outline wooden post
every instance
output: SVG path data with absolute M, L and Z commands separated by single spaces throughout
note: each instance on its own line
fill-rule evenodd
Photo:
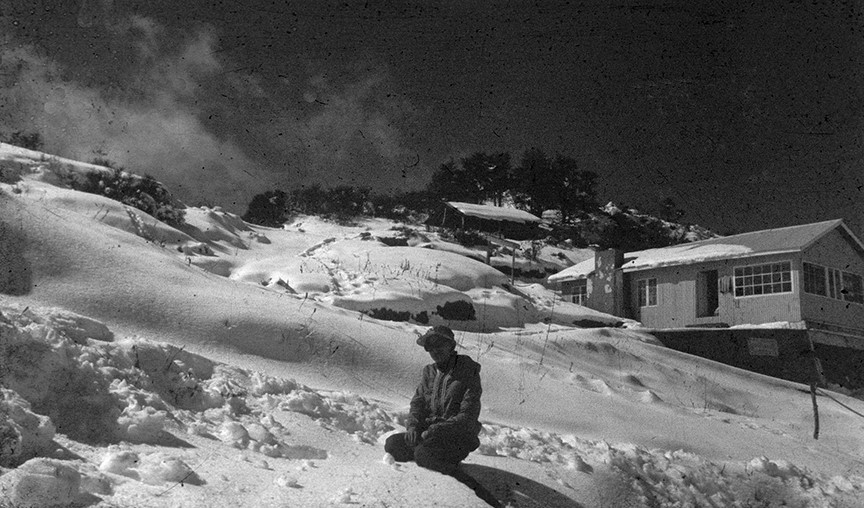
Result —
M 511 269 L 511 286 L 514 285 L 515 281 L 514 282 L 515 276 L 515 255 L 516 249 L 514 248 L 510 251 L 512 252 Z
M 814 432 L 813 436 L 815 440 L 818 440 L 820 428 L 819 423 L 819 418 L 817 401 L 816 396 L 816 382 L 811 382 L 810 386 L 811 396 L 814 414 Z
M 810 348 L 809 355 L 811 357 L 813 370 L 811 374 L 810 389 L 814 415 L 814 439 L 818 440 L 820 430 L 820 426 L 816 393 L 817 385 L 821 384 L 825 384 L 824 376 L 822 370 L 821 364 L 815 352 L 815 347 L 809 333 L 807 335 Z

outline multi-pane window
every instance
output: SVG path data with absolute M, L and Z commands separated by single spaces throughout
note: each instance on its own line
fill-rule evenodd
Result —
M 811 263 L 803 262 L 804 291 L 808 293 L 860 304 L 864 304 L 864 286 L 861 275 L 832 268 L 825 268 Z
M 651 278 L 649 279 L 642 279 L 637 281 L 638 303 L 640 307 L 657 306 L 657 278 Z
M 843 272 L 842 277 L 842 281 L 843 287 L 841 291 L 844 300 L 860 304 L 864 304 L 864 293 L 862 293 L 862 276 L 848 272 Z
M 804 291 L 807 293 L 823 296 L 827 296 L 826 277 L 826 268 L 822 266 L 805 262 L 803 264 L 803 277 Z
M 573 282 L 573 293 L 570 295 L 572 303 L 580 305 L 585 305 L 587 298 L 587 279 L 578 279 Z
M 791 262 L 786 262 L 772 263 L 739 267 L 735 267 L 734 276 L 735 296 L 740 297 L 792 292 L 791 267 Z

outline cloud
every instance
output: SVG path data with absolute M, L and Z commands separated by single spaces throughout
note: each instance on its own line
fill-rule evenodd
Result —
M 201 84 L 225 70 L 214 54 L 215 38 L 210 30 L 200 29 L 180 40 L 167 36 L 158 24 L 146 18 L 132 17 L 115 36 L 130 38 L 137 48 L 137 59 L 112 89 L 84 85 L 69 78 L 69 68 L 49 59 L 32 46 L 7 44 L 0 54 L 3 85 L 0 95 L 0 124 L 14 130 L 35 131 L 42 135 L 48 152 L 87 161 L 97 156 L 107 158 L 133 171 L 151 174 L 174 189 L 179 198 L 190 204 L 219 202 L 236 211 L 243 211 L 251 196 L 265 188 L 260 168 L 238 145 L 217 135 L 202 122 L 200 101 L 206 92 Z
M 404 187 L 405 170 L 416 160 L 416 151 L 405 131 L 410 131 L 416 119 L 416 110 L 409 101 L 392 92 L 392 84 L 386 70 L 364 71 L 352 76 L 349 69 L 349 77 L 332 78 L 323 73 L 317 74 L 308 80 L 301 92 L 302 100 L 298 110 L 293 110 L 283 118 L 282 129 L 291 133 L 288 149 L 308 170 L 306 174 L 308 179 L 331 185 L 353 185 L 377 188 Z
M 344 65 L 309 61 L 288 79 L 267 78 L 266 66 L 279 56 L 243 54 L 243 44 L 222 48 L 224 37 L 214 26 L 202 23 L 177 28 L 149 17 L 122 14 L 111 0 L 86 0 L 79 15 L 77 37 L 22 44 L 10 30 L 0 52 L 0 135 L 17 130 L 41 133 L 47 152 L 88 161 L 96 157 L 107 158 L 135 172 L 150 174 L 169 186 L 186 204 L 217 204 L 241 213 L 253 195 L 274 188 L 287 189 L 310 183 L 371 187 L 376 190 L 405 188 L 422 180 L 418 166 L 420 139 L 414 136 L 424 115 L 402 94 L 387 68 L 370 61 Z M 79 45 L 80 51 L 56 51 L 63 45 Z

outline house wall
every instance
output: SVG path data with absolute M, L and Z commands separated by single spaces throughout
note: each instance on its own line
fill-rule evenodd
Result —
M 699 326 L 732 326 L 742 324 L 758 324 L 774 322 L 796 322 L 801 320 L 799 279 L 800 261 L 796 255 L 783 255 L 765 256 L 736 260 L 727 260 L 630 272 L 624 275 L 630 279 L 628 299 L 633 316 L 626 316 L 640 321 L 646 326 L 652 328 L 673 328 Z M 792 293 L 787 293 L 740 297 L 736 298 L 731 290 L 731 279 L 734 273 L 734 267 L 776 262 L 792 261 Z M 700 271 L 717 270 L 720 281 L 717 315 L 697 318 L 697 276 Z M 657 278 L 658 305 L 651 307 L 638 307 L 638 279 Z M 724 292 L 724 282 L 728 283 L 729 290 Z
M 798 287 L 801 292 L 802 312 L 802 319 L 847 328 L 864 332 L 864 305 L 811 294 L 803 292 L 803 280 Z M 802 261 L 813 263 L 826 267 L 839 269 L 860 275 L 864 275 L 864 254 L 857 250 L 838 228 L 823 237 L 816 243 L 804 251 L 802 255 Z

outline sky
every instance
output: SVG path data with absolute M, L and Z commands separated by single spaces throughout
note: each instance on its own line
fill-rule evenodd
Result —
M 40 172 L 42 156 L 2 144 L 0 150 L 7 177 L 0 185 L 0 420 L 0 498 L 17 506 L 168 507 L 490 506 L 456 480 L 384 455 L 386 437 L 404 430 L 409 404 L 423 366 L 432 361 L 414 339 L 436 323 L 453 327 L 459 352 L 482 364 L 481 445 L 462 466 L 509 508 L 821 506 L 861 508 L 864 489 L 862 400 L 836 384 L 818 388 L 819 439 L 814 439 L 813 403 L 807 386 L 750 372 L 663 347 L 637 323 L 566 302 L 542 285 L 506 276 L 468 254 L 479 255 L 419 226 L 369 218 L 346 224 L 300 215 L 280 228 L 254 227 L 228 212 L 190 207 L 182 232 L 105 197 L 57 186 L 56 164 Z M 441 308 L 454 301 L 471 301 L 477 313 L 474 321 L 448 317 Z M 568 264 L 557 255 L 580 254 L 545 244 L 533 263 Z M 378 320 L 374 310 L 408 311 L 414 321 Z M 421 240 L 411 246 L 387 246 L 380 238 Z M 608 326 L 580 328 L 574 321 L 598 321 Z M 18 169 L 23 179 L 11 183 L 9 168 Z M 508 256 L 498 255 L 491 262 L 506 265 Z M 73 164 L 71 171 L 90 171 L 84 164 Z M 519 267 L 533 262 L 518 255 Z
M 511 153 L 514 161 L 530 146 L 575 157 L 581 168 L 598 173 L 600 198 L 649 210 L 668 196 L 687 213 L 683 218 L 724 234 L 841 218 L 860 236 L 864 233 L 864 182 L 861 110 L 864 17 L 855 2 L 691 2 L 687 1 L 403 2 L 144 1 L 132 0 L 3 0 L 0 4 L 3 25 L 0 124 L 9 130 L 39 130 L 50 153 L 87 159 L 99 156 L 166 181 L 188 204 L 217 204 L 242 213 L 252 195 L 266 190 L 329 182 L 370 187 L 381 191 L 423 188 L 438 165 L 479 151 Z

